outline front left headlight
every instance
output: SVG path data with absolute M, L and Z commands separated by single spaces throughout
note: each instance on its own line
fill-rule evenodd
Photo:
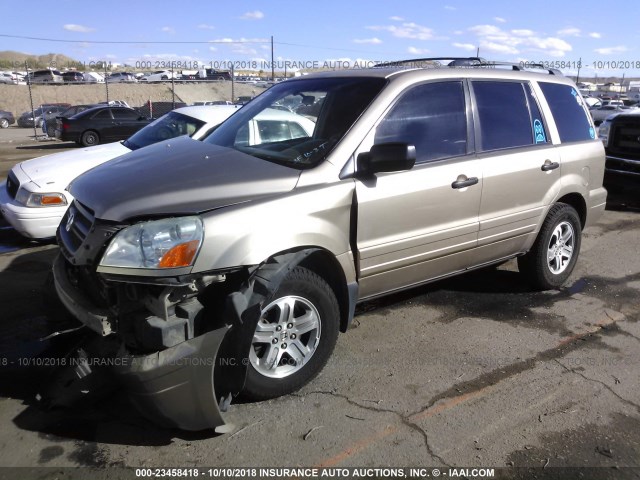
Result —
M 201 219 L 195 216 L 166 219 L 141 223 L 125 228 L 114 237 L 102 258 L 100 262 L 100 266 L 157 269 L 183 267 L 192 265 L 201 246 L 204 234 L 204 229 Z
M 43 193 L 33 193 L 21 187 L 16 196 L 16 201 L 28 207 L 42 207 L 65 206 L 67 205 L 67 201 L 65 195 L 57 192 Z

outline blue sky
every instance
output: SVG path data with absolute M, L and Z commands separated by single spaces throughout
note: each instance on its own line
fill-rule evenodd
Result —
M 85 62 L 102 60 L 133 65 L 142 61 L 173 60 L 203 63 L 229 61 L 270 61 L 270 36 L 274 36 L 276 60 L 300 62 L 341 60 L 345 65 L 359 62 L 431 56 L 473 56 L 479 46 L 481 56 L 492 60 L 570 62 L 563 71 L 570 74 L 576 71 L 570 66 L 582 58 L 584 75 L 640 75 L 640 57 L 638 50 L 640 27 L 637 3 L 626 0 L 612 2 L 610 9 L 605 2 L 585 1 L 571 5 L 557 0 L 522 2 L 497 0 L 490 2 L 447 0 L 443 3 L 425 0 L 337 1 L 309 2 L 286 0 L 259 2 L 245 0 L 196 2 L 189 0 L 174 1 L 110 0 L 102 3 L 85 0 L 29 1 L 1 0 L 2 16 L 0 34 L 51 39 L 44 41 L 0 36 L 0 50 L 15 50 L 31 54 L 62 53 Z M 621 69 L 610 63 L 621 60 L 632 62 Z

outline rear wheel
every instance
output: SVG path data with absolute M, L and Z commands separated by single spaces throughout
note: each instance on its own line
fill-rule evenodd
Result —
M 577 261 L 581 243 L 581 222 L 575 209 L 569 205 L 563 203 L 559 203 L 551 207 L 532 249 L 525 255 L 518 258 L 518 265 L 520 272 L 524 274 L 528 280 L 535 288 L 543 290 L 560 287 L 570 276 Z
M 88 147 L 96 145 L 99 143 L 99 136 L 97 132 L 89 130 L 84 132 L 81 137 L 81 144 L 86 147 Z
M 332 289 L 320 276 L 303 267 L 295 267 L 285 278 L 271 297 L 266 300 L 253 336 L 249 357 L 249 365 L 243 395 L 258 400 L 272 398 L 294 392 L 315 377 L 325 365 L 335 346 L 339 328 L 339 312 L 338 303 Z

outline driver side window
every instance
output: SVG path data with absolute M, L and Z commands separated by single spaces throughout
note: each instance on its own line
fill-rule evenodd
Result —
M 401 96 L 376 129 L 374 144 L 398 142 L 414 145 L 416 149 L 416 163 L 421 163 L 467 154 L 467 125 L 464 94 L 462 82 L 452 81 L 423 84 L 413 88 Z

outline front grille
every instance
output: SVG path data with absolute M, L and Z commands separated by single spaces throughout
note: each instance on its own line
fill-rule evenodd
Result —
M 93 225 L 95 219 L 93 211 L 76 200 L 75 200 L 65 214 L 58 229 L 58 243 L 67 257 L 76 253 L 79 248 L 87 237 Z
M 6 188 L 9 195 L 14 200 L 16 196 L 20 185 L 18 180 L 15 176 L 12 171 L 10 171 L 7 178 L 6 183 Z
M 632 158 L 640 158 L 640 122 L 631 120 L 623 120 L 621 118 L 618 122 L 614 121 L 612 127 L 610 134 L 610 141 L 608 147 L 608 153 L 615 156 L 620 156 Z

